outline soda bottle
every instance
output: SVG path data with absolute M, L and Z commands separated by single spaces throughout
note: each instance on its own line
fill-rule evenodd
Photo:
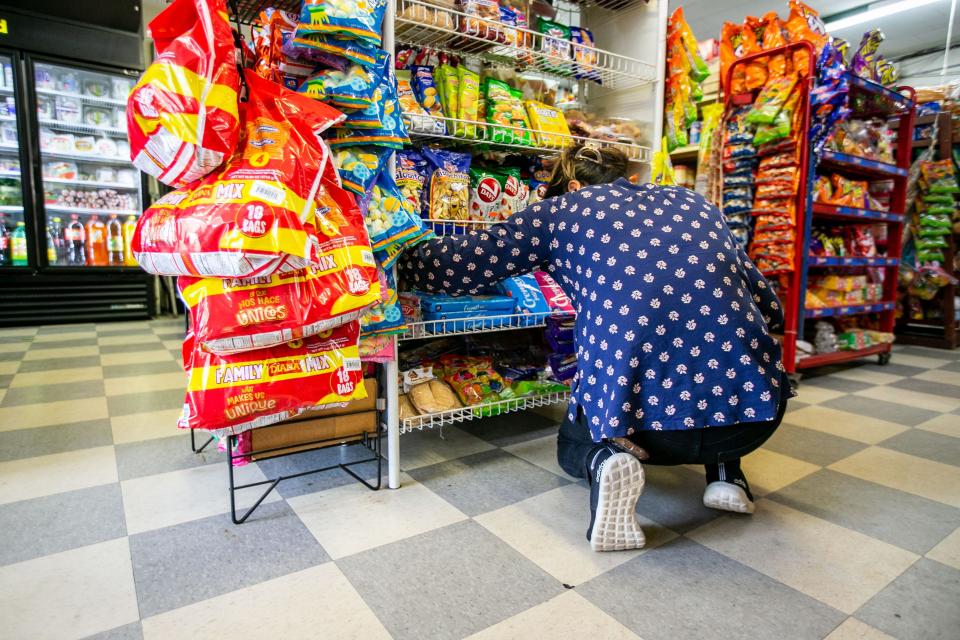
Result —
M 122 233 L 122 226 L 116 214 L 111 214 L 106 225 L 107 235 L 107 241 L 108 261 L 110 265 L 123 265 L 124 261 L 124 241 Z
M 53 217 L 48 224 L 47 228 L 48 244 L 48 263 L 52 265 L 57 264 L 62 264 L 65 258 L 65 242 L 63 225 L 61 217 Z
M 134 258 L 132 251 L 132 240 L 136 230 L 137 225 L 137 221 L 136 217 L 131 215 L 126 220 L 123 225 L 124 264 L 128 266 L 137 266 L 137 262 Z
M 7 227 L 5 216 L 0 213 L 0 266 L 8 265 L 10 261 L 10 233 Z
M 15 266 L 26 266 L 28 262 L 27 242 L 25 222 L 21 221 L 17 221 L 15 230 L 12 235 L 12 264 Z
M 102 220 L 100 220 L 98 215 L 92 215 L 86 226 L 86 242 L 87 266 L 106 266 L 108 263 L 108 257 L 106 231 L 106 226 Z
M 64 234 L 66 243 L 66 263 L 69 265 L 86 265 L 85 243 L 86 239 L 85 228 L 79 220 L 79 214 L 72 214 L 70 222 L 67 227 Z

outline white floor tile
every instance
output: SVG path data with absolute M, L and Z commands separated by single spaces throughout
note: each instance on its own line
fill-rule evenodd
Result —
M 948 412 L 960 408 L 960 393 L 954 398 L 924 393 L 887 386 L 879 386 L 858 391 L 855 395 L 883 401 L 893 402 L 913 407 L 936 411 Z
M 538 495 L 513 505 L 477 516 L 475 520 L 561 582 L 569 584 L 581 584 L 628 561 L 652 547 L 675 537 L 675 534 L 644 518 L 638 519 L 647 537 L 648 546 L 644 549 L 612 553 L 593 552 L 584 536 L 589 522 L 589 490 L 578 484 L 571 484 Z
M 898 364 L 927 369 L 935 369 L 951 362 L 945 359 L 907 354 L 903 353 L 899 351 L 895 351 L 892 357 L 892 362 Z
M 927 557 L 952 567 L 956 569 L 960 570 L 960 528 L 958 528 L 927 553 Z
M 104 380 L 105 393 L 108 397 L 112 396 L 136 393 L 148 393 L 154 391 L 173 389 L 181 389 L 186 390 L 187 384 L 186 374 L 181 372 L 171 372 L 160 374 L 151 374 L 131 377 L 111 378 Z
M 916 426 L 916 428 L 937 433 L 944 435 L 960 438 L 960 415 L 952 414 L 943 414 Z
M 331 557 L 336 559 L 406 538 L 464 520 L 466 516 L 427 488 L 404 475 L 402 479 L 402 487 L 398 490 L 371 491 L 357 483 L 287 499 L 288 503 Z
M 847 395 L 848 393 L 831 389 L 819 387 L 812 384 L 801 384 L 797 390 L 798 394 L 796 400 L 807 403 L 816 404 L 824 402 Z
M 503 447 L 503 449 L 531 463 L 566 479 L 576 480 L 561 469 L 557 461 L 557 439 L 556 435 L 552 435 Z
M 0 329 L 0 337 L 27 336 L 35 336 L 38 330 L 38 327 L 27 327 L 23 328 L 6 328 Z
M 30 342 L 24 341 L 25 342 L 4 343 L 0 343 L 0 353 L 17 353 L 24 354 L 30 346 Z
M 885 373 L 868 369 L 864 367 L 858 367 L 829 374 L 831 378 L 839 378 L 859 382 L 881 385 L 889 384 L 904 379 L 904 376 Z
M 172 436 L 179 434 L 189 437 L 189 432 L 177 428 L 177 421 L 182 413 L 182 408 L 176 407 L 165 410 L 134 414 L 110 418 L 114 443 L 119 444 Z
M 894 546 L 766 499 L 760 499 L 754 516 L 725 516 L 692 532 L 689 537 L 702 544 L 846 613 L 852 614 L 911 565 L 919 556 Z
M 118 478 L 114 446 L 104 446 L 17 460 L 0 463 L 0 504 L 4 504 L 59 493 L 116 482 Z
M 128 543 L 126 537 L 50 555 L 0 568 L 0 638 L 37 640 L 81 638 L 137 621 L 139 617 Z
M 887 421 L 820 406 L 807 406 L 788 413 L 784 419 L 785 423 L 804 427 L 869 444 L 876 444 L 905 431 L 907 427 Z
M 894 640 L 892 637 L 867 624 L 860 621 L 855 618 L 849 618 L 823 640 Z
M 174 359 L 168 350 L 146 350 L 148 351 L 136 352 L 105 354 L 100 357 L 100 364 L 104 366 L 133 364 L 174 361 Z
M 145 640 L 162 640 L 182 638 L 204 640 L 276 638 L 286 640 L 311 640 L 324 638 L 350 640 L 389 640 L 389 634 L 350 583 L 334 563 L 327 563 L 206 600 L 143 620 L 143 633 Z
M 960 467 L 945 464 L 879 447 L 870 447 L 829 466 L 833 470 L 960 508 Z
M 0 408 L 0 432 L 30 428 L 66 424 L 83 421 L 107 418 L 108 414 L 107 402 L 105 397 L 90 398 L 60 401 Z
M 12 361 L 4 361 L 0 362 L 0 375 L 12 375 L 16 373 L 20 366 L 21 362 L 17 360 Z
M 916 379 L 940 383 L 945 384 L 960 385 L 960 373 L 940 369 L 927 371 L 912 377 Z
M 568 591 L 542 604 L 520 613 L 469 637 L 469 640 L 513 640 L 521 638 L 548 638 L 552 640 L 582 640 L 586 638 L 601 638 L 605 640 L 640 640 L 639 637 L 619 622 L 573 591 Z
M 123 481 L 121 485 L 128 533 L 133 534 L 229 512 L 230 508 L 227 471 L 224 462 Z M 235 481 L 237 485 L 266 479 L 254 463 L 236 468 Z M 237 511 L 252 504 L 266 487 L 262 486 L 243 490 L 237 494 Z M 272 502 L 282 499 L 274 490 L 264 502 Z
M 86 346 L 68 347 L 45 349 L 33 349 L 26 353 L 23 359 L 25 361 L 32 361 L 59 358 L 90 357 L 93 364 L 96 364 L 95 360 L 99 355 L 99 348 L 95 345 Z
M 39 334 L 34 337 L 34 342 L 42 343 L 45 342 L 60 342 L 84 339 L 97 338 L 97 333 L 93 330 L 85 330 L 81 331 L 74 331 L 59 333 L 45 333 Z
M 451 426 L 442 428 L 442 436 L 439 429 L 425 430 L 404 435 L 401 439 L 401 465 L 404 470 L 410 470 L 493 449 L 492 445 L 460 429 Z
M 86 367 L 21 373 L 16 374 L 10 384 L 11 388 L 54 384 L 77 383 L 101 380 L 103 373 L 101 367 L 97 366 Z
M 822 467 L 765 449 L 758 449 L 743 458 L 741 462 L 742 468 L 748 480 L 751 492 L 757 497 L 772 493 L 818 470 Z

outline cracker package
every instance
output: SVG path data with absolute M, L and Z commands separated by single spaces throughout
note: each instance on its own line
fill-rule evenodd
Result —
M 471 154 L 428 148 L 424 148 L 422 152 L 425 159 L 429 162 L 432 169 L 427 189 L 429 196 L 428 204 L 429 218 L 435 220 L 469 220 L 469 173 Z
M 539 139 L 539 146 L 554 149 L 561 149 L 570 145 L 572 141 L 566 119 L 560 110 L 538 101 L 529 100 L 524 103 L 530 122 Z

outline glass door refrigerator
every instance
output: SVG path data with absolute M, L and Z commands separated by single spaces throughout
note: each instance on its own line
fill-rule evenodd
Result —
M 108 269 L 137 266 L 130 252 L 130 240 L 144 206 L 142 178 L 131 162 L 126 130 L 126 98 L 135 81 L 127 75 L 32 59 L 32 64 L 40 167 L 37 210 L 42 212 L 39 229 L 46 251 L 41 263 L 49 267 Z
M 18 121 L 18 113 L 22 116 L 17 91 L 18 72 L 13 55 L 0 53 L 0 268 L 15 268 L 20 271 L 29 270 L 36 260 L 31 249 L 33 230 L 25 208 L 25 201 L 29 191 L 29 183 L 24 178 L 26 151 L 22 147 L 21 127 Z

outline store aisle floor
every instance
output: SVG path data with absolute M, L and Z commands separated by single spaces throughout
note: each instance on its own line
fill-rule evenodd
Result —
M 371 493 L 337 471 L 283 485 L 246 525 L 229 522 L 223 453 L 190 453 L 188 437 L 173 427 L 182 401 L 183 377 L 178 362 L 181 321 L 162 321 L 0 330 L 0 638 L 402 638 L 641 638 L 649 640 L 692 638 L 957 638 L 960 616 L 960 353 L 899 347 L 887 368 L 872 363 L 835 369 L 805 380 L 781 430 L 744 464 L 759 502 L 754 517 L 719 514 L 701 507 L 702 471 L 694 468 L 647 468 L 647 489 L 637 507 L 648 531 L 648 550 L 595 555 L 585 541 L 587 489 L 562 473 L 555 463 L 555 425 L 539 415 L 509 416 L 403 437 L 404 487 Z M 354 453 L 340 449 L 243 467 L 240 478 L 260 478 Z

